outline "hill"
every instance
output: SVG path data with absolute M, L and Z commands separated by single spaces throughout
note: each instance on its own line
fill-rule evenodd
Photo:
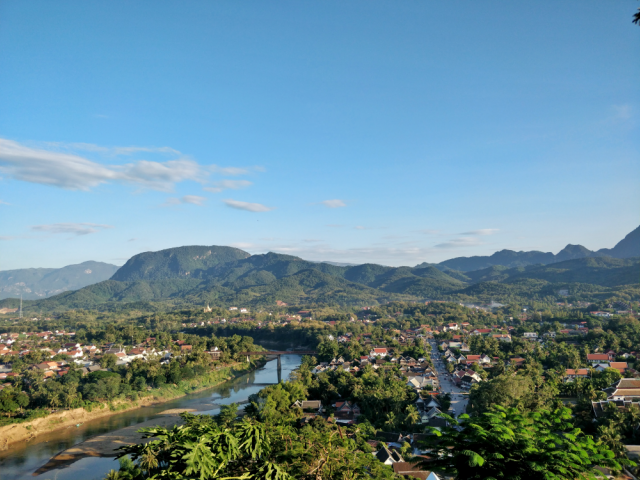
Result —
M 220 264 L 245 258 L 251 254 L 235 248 L 222 246 L 185 246 L 154 252 L 147 252 L 138 254 L 131 258 L 111 278 L 118 281 L 157 280 L 175 278 L 201 278 L 206 276 L 206 271 Z
M 606 255 L 617 258 L 623 258 L 640 257 L 640 226 L 631 232 L 612 249 L 602 249 L 598 251 L 599 254 Z
M 67 291 L 76 290 L 86 286 L 103 281 L 111 277 L 119 268 L 115 265 L 92 261 L 88 261 L 79 264 L 66 266 L 61 268 L 34 268 L 0 271 L 0 299 L 20 297 L 21 293 L 24 299 L 41 299 Z
M 632 299 L 640 295 L 640 259 L 605 256 L 600 252 L 592 252 L 579 245 L 569 245 L 559 253 L 500 251 L 491 256 L 453 259 L 437 265 L 423 263 L 414 267 L 391 267 L 374 264 L 338 265 L 327 262 L 311 262 L 294 256 L 272 253 L 253 255 L 235 248 L 222 246 L 189 246 L 142 253 L 133 257 L 108 280 L 34 302 L 28 308 L 54 310 L 74 308 L 120 308 L 124 305 L 150 305 L 155 302 L 174 306 L 195 304 L 263 306 L 273 305 L 278 300 L 293 304 L 309 304 L 370 305 L 398 299 L 421 301 L 432 299 L 469 301 L 494 299 L 500 301 L 524 301 L 535 298 L 555 303 L 560 290 L 568 290 L 582 299 L 599 296 Z M 632 252 L 637 229 L 612 249 L 618 252 Z M 0 305 L 10 307 L 11 301 L 4 301 Z M 47 271 L 38 278 L 53 274 Z
M 539 264 L 546 265 L 575 259 L 607 256 L 617 258 L 629 258 L 640 257 L 640 226 L 630 233 L 612 249 L 601 249 L 597 251 L 592 251 L 581 245 L 568 245 L 555 256 L 552 252 L 503 250 L 487 256 L 458 257 L 441 262 L 436 268 L 450 269 L 462 272 L 467 272 L 480 270 L 495 266 L 501 266 L 512 268 Z

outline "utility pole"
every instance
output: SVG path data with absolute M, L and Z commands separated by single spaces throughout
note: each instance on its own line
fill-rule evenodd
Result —
M 22 308 L 23 300 L 22 295 L 21 293 L 20 301 L 19 318 L 22 318 L 23 314 Z

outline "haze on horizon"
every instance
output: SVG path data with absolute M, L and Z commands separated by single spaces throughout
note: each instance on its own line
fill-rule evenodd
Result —
M 141 4 L 39 1 L 0 3 L 0 219 L 0 269 L 61 266 L 93 260 L 121 265 L 138 252 L 188 245 L 229 245 L 254 253 L 273 251 L 318 261 L 412 265 L 463 256 L 488 255 L 500 249 L 558 251 L 571 242 L 591 249 L 610 248 L 638 225 L 640 157 L 640 44 L 631 17 L 638 4 L 633 0 L 512 3 L 494 1 L 457 3 L 379 2 L 207 2 Z

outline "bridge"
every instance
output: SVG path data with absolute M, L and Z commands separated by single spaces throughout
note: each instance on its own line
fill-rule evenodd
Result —
M 281 380 L 281 355 L 314 355 L 318 352 L 314 350 L 297 350 L 295 351 L 264 351 L 256 352 L 240 352 L 239 355 L 243 355 L 247 357 L 247 362 L 250 362 L 249 356 L 277 356 L 277 366 L 278 384 Z

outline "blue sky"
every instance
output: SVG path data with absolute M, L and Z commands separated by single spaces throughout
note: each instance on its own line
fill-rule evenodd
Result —
M 412 265 L 460 256 L 491 254 L 500 249 L 558 251 L 570 242 L 594 249 L 612 246 L 640 223 L 640 61 L 640 28 L 631 23 L 636 1 L 443 2 L 425 1 L 269 1 L 110 2 L 64 1 L 0 2 L 0 269 L 61 266 L 93 259 L 121 265 L 135 253 L 184 245 L 234 245 L 253 253 L 276 251 L 314 260 Z

